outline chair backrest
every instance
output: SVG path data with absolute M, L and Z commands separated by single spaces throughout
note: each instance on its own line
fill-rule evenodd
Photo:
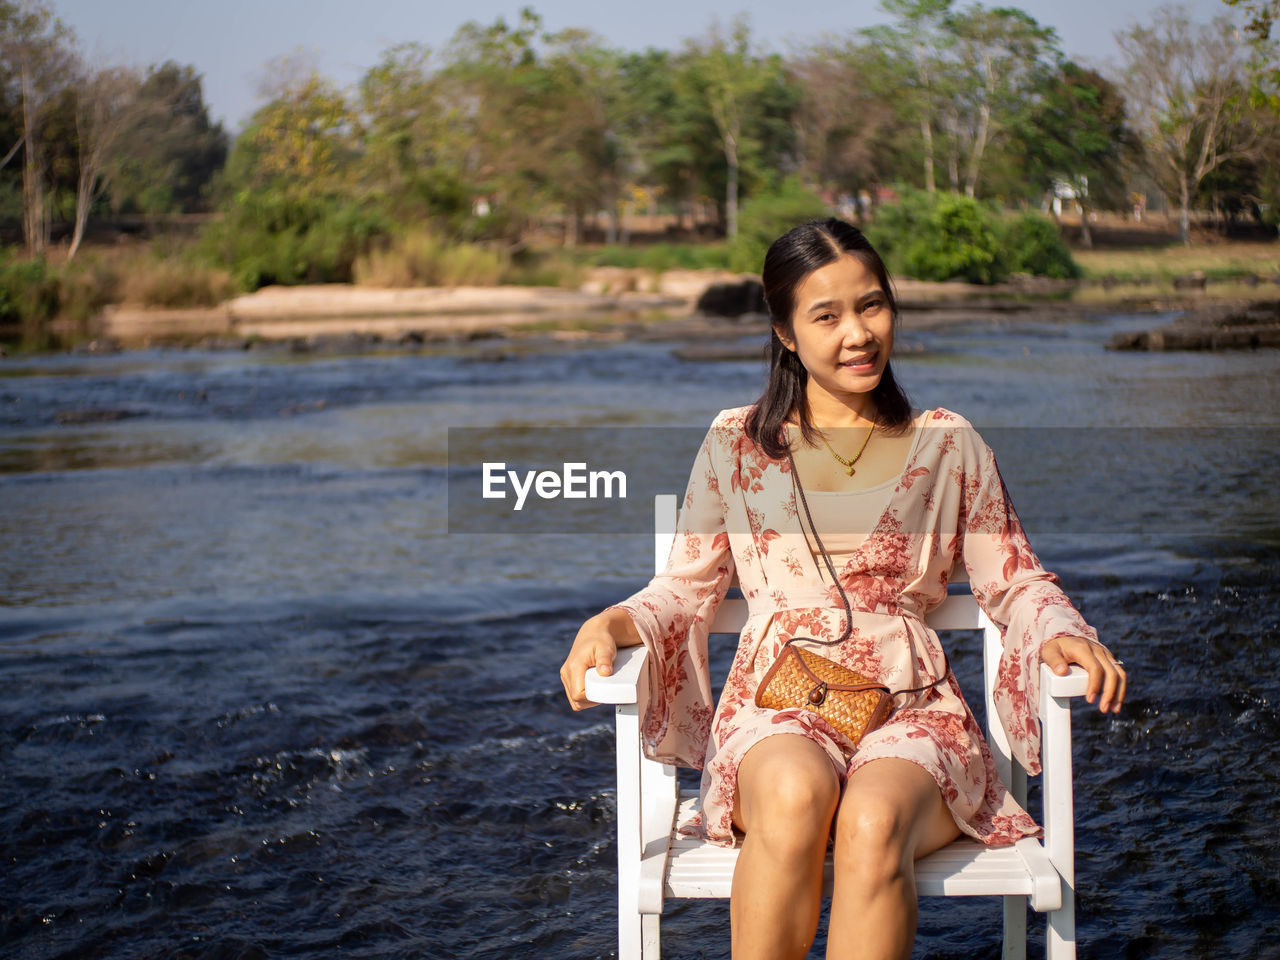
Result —
M 925 622 L 934 630 L 982 630 L 984 637 L 984 698 L 986 709 L 988 742 L 999 773 L 1020 803 L 1025 803 L 1025 772 L 1012 764 L 1009 742 L 996 713 L 992 698 L 1002 646 L 1000 632 L 986 615 L 970 591 L 950 593 L 940 605 L 929 612 Z M 674 539 L 678 518 L 677 495 L 661 494 L 655 497 L 655 532 L 654 549 L 655 573 L 665 568 Z M 727 598 L 720 604 L 710 630 L 714 634 L 740 634 L 749 616 L 748 602 L 740 596 Z M 967 571 L 959 564 L 952 572 L 949 582 L 956 585 L 968 583 Z

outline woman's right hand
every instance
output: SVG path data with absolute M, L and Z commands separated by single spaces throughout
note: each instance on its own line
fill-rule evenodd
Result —
M 629 615 L 624 610 L 610 609 L 585 621 L 578 631 L 569 654 L 561 668 L 560 675 L 570 705 L 575 712 L 598 704 L 585 698 L 585 676 L 588 669 L 595 667 L 602 676 L 609 676 L 618 647 L 640 644 L 641 640 Z

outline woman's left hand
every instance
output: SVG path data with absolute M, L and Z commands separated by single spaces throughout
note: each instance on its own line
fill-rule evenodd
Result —
M 1083 638 L 1066 636 L 1048 640 L 1040 648 L 1040 659 L 1059 675 L 1065 675 L 1071 663 L 1079 664 L 1087 671 L 1089 680 L 1085 698 L 1092 704 L 1101 692 L 1100 712 L 1119 712 L 1124 699 L 1127 683 L 1127 676 L 1122 661 L 1114 657 L 1103 644 Z

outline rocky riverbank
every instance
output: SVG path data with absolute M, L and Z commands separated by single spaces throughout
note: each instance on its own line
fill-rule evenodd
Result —
M 1108 345 L 1111 350 L 1206 350 L 1251 349 L 1263 347 L 1280 347 L 1280 300 L 1260 301 L 1211 304 L 1188 309 L 1176 320 L 1164 326 L 1136 333 L 1117 334 Z

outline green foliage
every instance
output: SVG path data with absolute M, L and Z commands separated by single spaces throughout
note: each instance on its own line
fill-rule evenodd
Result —
M 1026 179 L 1043 194 L 1059 179 L 1068 183 L 1094 207 L 1122 208 L 1125 204 L 1126 164 L 1132 164 L 1138 152 L 1134 134 L 1129 128 L 1122 91 L 1099 73 L 1068 61 L 1060 65 L 1056 74 L 1045 80 L 1033 105 L 1020 120 L 1018 139 L 1023 146 Z
M 58 267 L 52 266 L 42 257 L 27 259 L 11 259 L 0 261 L 0 323 L 37 327 L 59 317 L 82 323 L 90 319 L 115 298 L 118 287 L 117 275 L 102 263 L 76 263 Z
M 294 285 L 306 283 L 351 282 L 355 261 L 390 231 L 391 224 L 384 212 L 374 206 L 337 197 L 307 196 L 267 188 L 237 193 L 224 218 L 209 225 L 202 234 L 200 248 L 207 262 L 230 271 L 238 287 L 250 291 L 269 284 Z
M 974 199 L 956 194 L 902 191 L 901 201 L 880 208 L 866 232 L 893 272 L 931 281 L 961 280 L 988 285 L 1007 278 L 1009 269 L 992 215 Z
M 113 162 L 108 191 L 111 206 L 118 211 L 139 212 L 150 215 L 208 209 L 208 186 L 227 160 L 228 138 L 221 125 L 211 122 L 204 99 L 201 79 L 193 67 L 170 62 L 150 68 L 137 93 L 121 142 L 128 145 Z
M 8 260 L 0 265 L 0 322 L 13 323 L 25 323 L 46 321 L 56 317 L 61 303 L 61 286 L 58 273 L 41 257 L 24 260 Z
M 898 202 L 881 207 L 866 232 L 892 271 L 919 279 L 934 281 L 959 280 L 982 284 L 1002 282 L 1014 271 L 1056 278 L 1072 278 L 1081 275 L 1059 233 L 1057 226 L 1051 220 L 1031 211 L 1003 220 L 992 209 L 968 197 L 949 193 L 932 194 L 903 189 Z
M 646 269 L 657 271 L 674 270 L 729 269 L 731 251 L 729 245 L 722 243 L 671 244 L 660 243 L 640 246 L 604 246 L 593 251 L 585 258 L 591 265 Z
M 1081 276 L 1080 268 L 1073 259 L 1055 222 L 1042 215 L 1029 210 L 1015 217 L 1004 220 L 999 227 L 998 233 L 1007 258 L 1010 271 L 1058 279 L 1072 279 Z
M 730 248 L 729 267 L 736 271 L 757 273 L 761 270 L 767 249 L 773 241 L 793 227 L 812 219 L 827 216 L 829 212 L 822 198 L 806 188 L 796 178 L 787 178 L 775 192 L 762 193 L 753 197 L 742 206 L 739 219 L 739 231 Z

